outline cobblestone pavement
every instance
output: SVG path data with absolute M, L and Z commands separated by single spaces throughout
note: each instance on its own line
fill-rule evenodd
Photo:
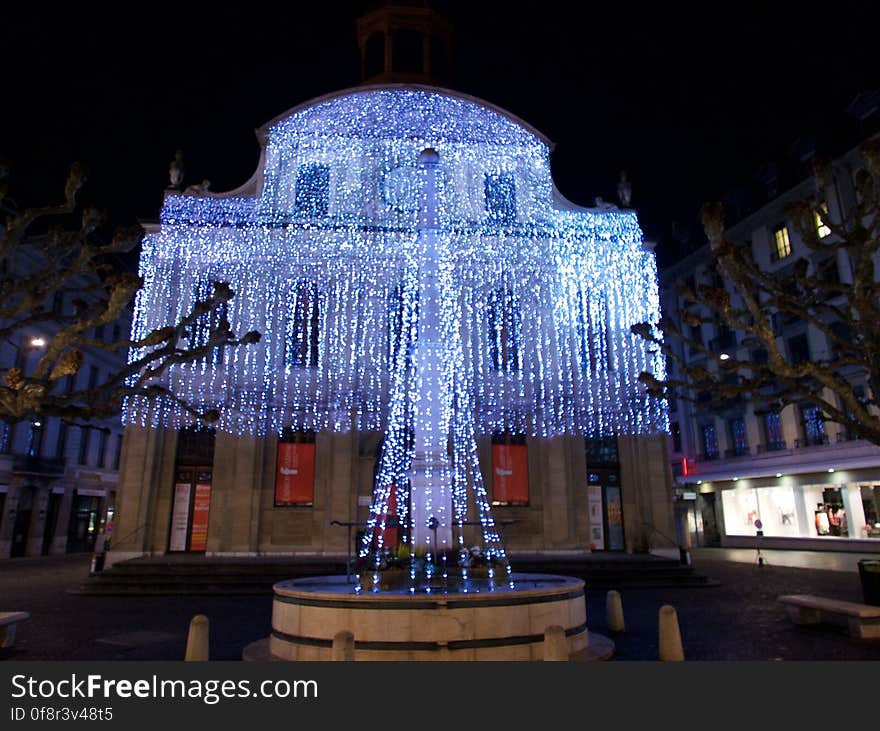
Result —
M 817 570 L 700 559 L 695 562 L 697 572 L 719 580 L 720 586 L 705 588 L 646 588 L 621 590 L 627 632 L 612 636 L 605 627 L 605 593 L 588 589 L 587 612 L 589 629 L 610 636 L 616 642 L 616 661 L 657 659 L 657 617 L 660 606 L 670 604 L 677 609 L 686 660 L 880 660 L 880 640 L 854 640 L 836 626 L 797 627 L 791 623 L 775 597 L 789 593 L 812 593 L 853 601 L 863 601 L 858 573 Z M 66 589 L 77 586 L 87 574 L 89 556 L 70 556 L 57 558 L 7 560 L 0 564 L 0 611 L 21 610 L 30 612 L 32 618 L 20 626 L 16 647 L 0 658 L 22 660 L 177 660 L 183 657 L 189 620 L 199 612 L 209 616 L 212 660 L 238 660 L 246 644 L 267 636 L 270 630 L 271 596 L 94 597 L 69 594 Z

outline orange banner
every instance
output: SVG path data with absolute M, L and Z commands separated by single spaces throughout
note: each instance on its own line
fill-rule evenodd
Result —
M 313 505 L 314 493 L 315 459 L 315 443 L 278 443 L 275 495 L 275 505 Z
M 211 485 L 207 483 L 197 483 L 195 489 L 191 534 L 190 539 L 190 551 L 198 552 L 205 551 L 207 547 L 207 541 L 211 491 Z
M 493 477 L 493 501 L 501 503 L 517 505 L 527 505 L 529 501 L 527 446 L 522 444 L 492 444 Z

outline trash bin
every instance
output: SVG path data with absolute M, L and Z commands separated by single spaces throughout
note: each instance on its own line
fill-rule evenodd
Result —
M 864 603 L 871 605 L 880 606 L 880 560 L 875 560 L 863 559 L 858 561 L 859 572 L 862 588 Z

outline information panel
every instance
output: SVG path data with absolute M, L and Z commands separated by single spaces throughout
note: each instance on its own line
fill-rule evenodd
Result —
M 187 547 L 187 537 L 189 526 L 189 508 L 191 489 L 191 483 L 176 483 L 174 489 L 174 496 L 169 545 L 169 551 L 185 551 Z

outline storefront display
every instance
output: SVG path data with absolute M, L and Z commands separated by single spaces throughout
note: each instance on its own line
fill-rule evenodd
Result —
M 846 538 L 860 539 L 871 538 L 880 539 L 880 484 L 841 484 L 754 486 L 732 488 L 721 492 L 725 534 L 729 536 L 756 536 L 756 519 L 761 521 L 763 535 L 768 537 L 817 538 L 837 539 Z

